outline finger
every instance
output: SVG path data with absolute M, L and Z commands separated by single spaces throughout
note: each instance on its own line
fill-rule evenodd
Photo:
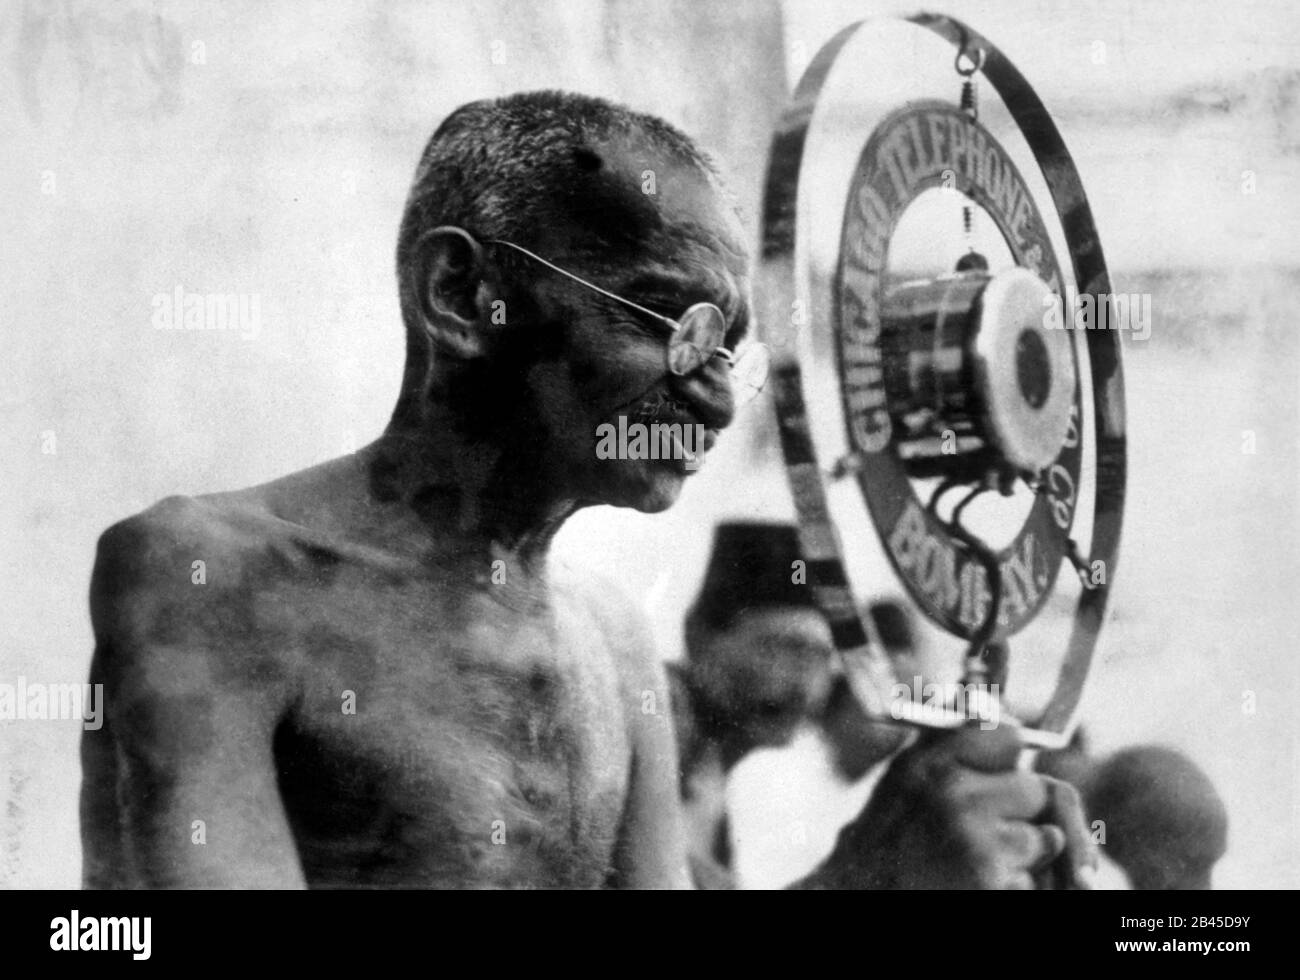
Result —
M 1043 813 L 1043 822 L 1053 824 L 1065 834 L 1065 848 L 1058 865 L 1066 888 L 1086 889 L 1091 887 L 1091 880 L 1099 865 L 1099 854 L 1087 830 L 1086 820 L 1078 791 L 1069 784 L 1051 777 L 1040 777 L 1045 785 L 1048 801 Z
M 941 730 L 925 729 L 912 747 L 914 752 L 923 752 L 932 763 L 955 762 L 964 767 L 983 772 L 1002 772 L 1015 768 L 1022 747 L 1016 727 L 1000 725 L 990 729 L 982 729 L 978 723 L 972 722 L 961 727 Z
M 1034 863 L 1035 868 L 1052 864 L 1066 850 L 1067 840 L 1065 832 L 1053 824 L 1037 825 L 1042 847 L 1042 852 Z
M 983 729 L 977 724 L 972 723 L 954 733 L 952 746 L 953 758 L 962 765 L 981 772 L 996 773 L 1015 768 L 1022 746 L 1017 728 L 1012 725 L 999 725 L 989 729 Z
M 999 827 L 998 836 L 1000 851 L 1006 864 L 1017 871 L 1034 872 L 1053 862 L 1063 852 L 1066 842 L 1064 832 L 1054 825 L 1033 824 L 1023 821 L 1006 821 Z
M 987 773 L 959 768 L 951 778 L 947 788 L 947 794 L 961 811 L 978 812 L 1006 820 L 1044 823 L 1042 817 L 1050 802 L 1045 779 L 1037 774 L 1018 771 L 999 773 Z
M 1013 874 L 1008 875 L 1001 887 L 1004 890 L 1033 890 L 1038 887 L 1032 875 L 1026 872 L 1018 872 Z

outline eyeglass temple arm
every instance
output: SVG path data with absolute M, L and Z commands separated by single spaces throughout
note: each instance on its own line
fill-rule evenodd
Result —
M 608 298 L 624 304 L 667 325 L 675 333 L 681 329 L 680 324 L 668 317 L 657 313 L 586 280 L 554 264 L 525 248 L 505 240 L 488 240 L 490 244 L 499 244 L 513 249 L 527 256 L 554 271 Z

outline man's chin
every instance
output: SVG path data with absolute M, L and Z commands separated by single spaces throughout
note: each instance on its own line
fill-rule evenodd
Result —
M 644 513 L 658 513 L 668 509 L 675 503 L 680 495 L 688 473 L 675 462 L 666 461 L 623 461 L 625 465 L 634 465 L 636 471 L 621 475 L 606 502 L 614 506 L 633 508 Z

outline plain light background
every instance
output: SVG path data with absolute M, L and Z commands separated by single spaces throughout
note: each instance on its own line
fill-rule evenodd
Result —
M 665 116 L 715 150 L 729 169 L 752 230 L 768 135 L 787 86 L 834 30 L 858 17 L 912 9 L 896 3 L 565 1 L 546 3 L 30 3 L 0 10 L 0 460 L 0 681 L 81 682 L 92 650 L 85 598 L 95 540 L 101 529 L 165 496 L 244 487 L 355 449 L 380 433 L 397 392 L 403 350 L 392 257 L 401 206 L 420 150 L 440 118 L 467 100 L 545 86 L 601 94 Z M 1100 749 L 1151 739 L 1182 747 L 1210 772 L 1229 803 L 1233 841 L 1218 882 L 1246 888 L 1300 885 L 1296 735 L 1297 348 L 1292 321 L 1300 261 L 1293 230 L 1300 225 L 1300 19 L 1286 3 L 1051 3 L 943 4 L 999 44 L 1029 78 L 1057 117 L 1087 186 L 1118 289 L 1154 294 L 1153 339 L 1128 348 L 1131 498 L 1112 615 L 1083 713 Z M 762 408 L 729 432 L 673 511 L 652 517 L 604 508 L 577 516 L 556 544 L 560 557 L 615 579 L 646 605 L 666 658 L 679 655 L 681 618 L 702 573 L 713 522 L 730 516 L 789 517 L 792 507 Z M 0 886 L 69 887 L 79 882 L 77 724 L 0 721 Z M 848 799 L 822 778 L 814 741 L 747 761 L 732 788 L 743 873 L 755 885 L 786 881 L 819 857 Z M 189 292 L 257 294 L 262 316 L 257 336 L 152 329 L 153 299 L 180 286 Z

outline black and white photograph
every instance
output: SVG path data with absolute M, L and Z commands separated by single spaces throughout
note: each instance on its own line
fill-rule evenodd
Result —
M 0 331 L 0 597 L 0 888 L 8 891 L 636 889 L 1271 891 L 1300 888 L 1300 328 L 1300 8 L 1280 0 L 1003 0 L 412 0 L 14 0 L 0 7 Z M 1171 900 L 1141 899 L 1094 938 L 1105 948 L 1250 951 L 1248 909 L 1221 895 L 1200 937 Z M 27 943 L 149 958 L 149 921 L 95 919 L 87 896 Z

